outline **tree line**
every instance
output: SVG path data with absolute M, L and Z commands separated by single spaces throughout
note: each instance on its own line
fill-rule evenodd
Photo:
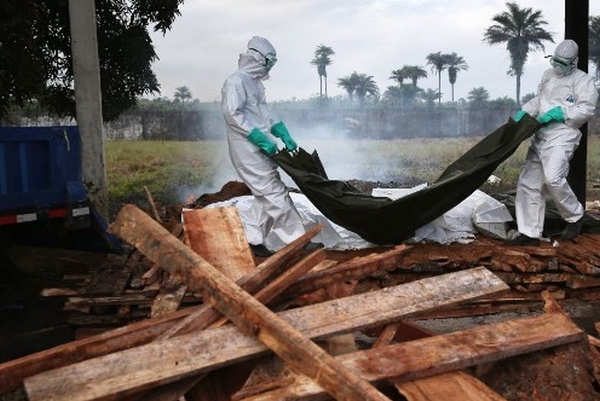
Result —
M 68 0 L 5 0 L 0 2 L 0 120 L 10 122 L 10 114 L 26 112 L 45 113 L 61 116 L 75 116 L 72 62 L 70 44 Z M 110 122 L 137 105 L 143 97 L 158 95 L 160 86 L 150 64 L 157 58 L 149 33 L 150 28 L 165 34 L 180 14 L 179 7 L 185 0 L 149 0 L 145 1 L 95 0 L 101 80 L 103 120 Z M 391 70 L 390 78 L 394 83 L 382 92 L 371 74 L 356 71 L 337 80 L 337 85 L 344 89 L 348 101 L 352 103 L 356 100 L 360 109 L 382 103 L 384 107 L 432 107 L 436 101 L 442 107 L 441 81 L 443 73 L 447 72 L 452 89 L 451 104 L 455 104 L 454 89 L 459 73 L 469 68 L 467 60 L 453 52 L 446 53 L 440 51 L 427 54 L 425 63 L 438 77 L 438 90 L 418 88 L 418 81 L 426 77 L 428 73 L 424 66 L 407 65 Z M 516 78 L 516 105 L 524 101 L 520 92 L 520 81 L 530 52 L 544 49 L 544 42 L 554 42 L 552 35 L 544 28 L 547 24 L 540 10 L 520 6 L 515 2 L 506 2 L 507 9 L 493 16 L 492 23 L 483 34 L 483 40 L 490 45 L 505 44 L 511 60 L 508 74 Z M 310 63 L 316 66 L 319 79 L 319 98 L 328 99 L 327 67 L 332 63 L 335 52 L 331 47 L 321 44 L 317 48 Z M 600 69 L 600 16 L 591 16 L 589 23 L 589 58 Z M 488 92 L 482 87 L 470 90 L 467 101 L 471 107 L 483 107 L 490 101 Z M 175 101 L 182 105 L 194 102 L 189 88 L 182 86 L 176 92 Z
M 527 100 L 521 98 L 521 80 L 530 51 L 545 50 L 544 42 L 554 43 L 553 35 L 544 28 L 549 23 L 543 19 L 542 11 L 520 6 L 515 2 L 506 2 L 507 10 L 496 14 L 492 18 L 493 24 L 486 29 L 483 35 L 483 40 L 490 45 L 505 44 L 511 61 L 507 74 L 516 77 L 516 105 Z M 436 99 L 441 106 L 442 71 L 447 71 L 451 89 L 451 102 L 454 103 L 454 88 L 459 71 L 466 71 L 469 67 L 465 59 L 454 52 L 445 54 L 440 51 L 426 55 L 426 63 L 438 77 L 438 91 L 421 89 L 417 85 L 418 80 L 429 77 L 423 65 L 405 65 L 401 68 L 392 70 L 389 79 L 396 81 L 398 85 L 388 87 L 382 97 L 398 101 L 401 106 L 413 103 L 416 99 L 420 99 L 431 105 Z M 366 97 L 379 98 L 380 90 L 372 75 L 355 72 L 350 75 L 338 79 L 337 85 L 343 89 L 350 98 L 356 97 L 362 106 Z M 321 43 L 315 51 L 315 57 L 310 63 L 317 66 L 320 88 L 319 95 L 327 97 L 327 67 L 332 64 L 335 50 Z M 593 61 L 598 71 L 600 67 L 600 16 L 591 16 L 589 23 L 589 59 Z M 469 97 L 477 106 L 484 100 L 489 100 L 489 95 L 485 89 L 480 87 L 469 92 Z M 411 80 L 412 86 L 407 87 L 403 86 L 405 80 Z

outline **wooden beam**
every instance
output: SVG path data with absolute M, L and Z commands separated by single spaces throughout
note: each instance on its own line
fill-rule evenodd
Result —
M 115 392 L 125 395 L 132 392 L 137 392 L 192 375 L 210 371 L 214 369 L 268 353 L 268 348 L 252 336 L 243 335 L 235 326 L 229 325 L 223 327 L 175 337 L 158 343 L 151 343 L 74 364 L 36 375 L 24 381 L 28 391 L 37 393 L 42 397 L 52 393 L 57 400 L 62 397 L 71 400 L 91 399 L 89 393 L 104 399 Z M 379 290 L 280 312 L 278 316 L 294 325 L 297 329 L 310 338 L 319 339 L 394 322 L 420 311 L 429 310 L 502 291 L 509 288 L 492 273 L 483 268 L 475 268 L 429 278 Z M 162 369 L 156 369 L 147 362 L 160 359 Z
M 508 401 L 479 380 L 472 376 L 462 371 L 453 371 L 395 385 L 399 392 L 409 401 L 427 401 L 450 400 L 473 401 Z
M 305 294 L 327 286 L 332 283 L 361 279 L 377 271 L 388 269 L 395 269 L 402 265 L 399 263 L 403 258 L 402 254 L 411 247 L 404 245 L 399 245 L 388 251 L 355 258 L 345 262 L 340 263 L 334 267 L 319 271 L 309 273 L 301 278 L 286 291 L 281 297 L 287 299 L 292 299 L 302 294 Z
M 393 379 L 391 381 L 399 392 L 409 401 L 436 401 L 442 399 L 468 401 L 507 401 L 479 380 L 462 371 L 455 371 L 409 381 L 399 381 L 395 383 Z M 410 322 L 402 321 L 385 326 L 378 336 L 373 348 L 388 346 L 393 340 L 398 339 L 402 342 L 429 337 L 434 335 L 421 327 Z M 233 395 L 231 399 L 237 401 L 248 401 L 251 397 L 293 384 L 297 375 L 287 372 L 279 378 L 267 380 L 263 383 L 257 383 L 244 387 Z
M 236 281 L 255 268 L 254 259 L 246 238 L 243 226 L 235 206 L 190 210 L 182 212 L 182 217 L 184 224 L 185 243 L 195 252 L 230 279 Z
M 468 401 L 508 401 L 479 380 L 472 376 L 462 371 L 452 371 L 432 376 L 409 381 L 391 380 L 397 390 L 409 401 L 432 401 L 442 399 Z M 391 324 L 381 333 L 374 347 L 381 346 L 391 343 L 391 338 L 393 334 L 397 334 L 397 327 L 405 331 L 409 331 L 421 338 L 431 337 L 433 334 L 415 324 L 402 321 L 402 325 L 398 324 L 394 328 Z
M 90 337 L 65 344 L 0 364 L 0 395 L 13 390 L 21 386 L 24 378 L 52 369 L 137 346 L 150 342 L 162 335 L 170 336 L 167 332 L 172 329 L 180 334 L 192 332 L 198 328 L 207 327 L 213 322 L 219 319 L 222 315 L 209 305 L 201 305 L 183 309 L 161 318 L 144 320 Z M 271 277 L 297 258 L 299 254 L 307 243 L 320 232 L 323 226 L 317 226 L 263 262 L 237 283 L 249 292 L 254 292 Z M 173 327 L 176 323 L 182 326 Z
M 216 268 L 222 271 L 230 278 L 240 278 L 240 272 L 250 273 L 254 264 L 254 259 L 247 242 L 241 221 L 235 207 L 202 209 L 184 212 L 183 217 L 186 236 L 185 241 L 196 253 L 210 261 Z M 278 277 L 271 281 L 253 296 L 264 305 L 283 291 L 298 278 L 312 269 L 325 258 L 325 251 L 321 249 L 308 255 L 285 271 Z M 194 330 L 199 330 L 209 327 L 218 327 L 226 323 L 227 319 L 214 308 L 210 308 L 205 314 L 192 314 L 156 339 L 162 340 Z M 205 374 L 184 379 L 131 397 L 132 400 L 156 401 L 178 399 L 205 378 Z
M 122 207 L 114 223 L 111 224 L 108 231 L 124 239 L 133 245 L 152 261 L 161 265 L 171 273 L 180 275 L 191 288 L 202 290 L 203 298 L 217 308 L 243 332 L 249 335 L 254 335 L 283 359 L 291 366 L 314 380 L 332 396 L 337 399 L 348 401 L 389 400 L 365 380 L 343 366 L 321 348 L 259 302 L 235 283 L 183 244 L 136 206 L 130 204 Z
M 322 261 L 326 257 L 323 248 L 311 253 L 304 258 L 255 294 L 255 298 L 264 304 L 268 303 L 272 299 L 286 288 L 292 282 Z M 192 377 L 157 388 L 149 392 L 132 397 L 132 399 L 143 401 L 149 401 L 172 400 L 178 399 L 200 382 L 205 376 L 201 375 Z M 159 338 L 161 340 L 169 338 L 173 335 L 180 334 L 177 329 L 186 327 L 185 321 L 181 326 L 177 325 L 175 328 Z M 227 322 L 227 318 L 221 318 L 210 326 L 214 328 L 222 326 Z M 206 326 L 200 327 L 196 322 L 195 329 L 201 329 L 207 327 L 209 322 L 205 320 Z
M 586 334 L 564 314 L 547 313 L 540 316 L 481 326 L 466 330 L 377 348 L 337 357 L 345 366 L 354 370 L 370 381 L 376 383 L 386 379 L 393 379 L 395 383 L 428 377 L 473 366 L 561 345 L 584 340 Z M 297 376 L 294 385 L 246 398 L 242 401 L 265 401 L 294 400 L 312 401 L 328 399 L 322 389 L 304 376 Z M 493 398 L 489 395 L 488 400 L 497 400 L 502 398 Z M 443 399 L 442 395 L 435 399 Z

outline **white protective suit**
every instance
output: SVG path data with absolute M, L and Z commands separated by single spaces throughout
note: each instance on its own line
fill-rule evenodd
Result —
M 250 189 L 254 197 L 251 213 L 243 223 L 248 241 L 252 245 L 263 245 L 271 251 L 277 251 L 305 233 L 301 218 L 290 197 L 288 191 L 277 170 L 277 164 L 262 152 L 260 148 L 245 138 L 256 127 L 275 142 L 269 130 L 276 121 L 272 118 L 267 105 L 264 86 L 262 80 L 268 79 L 268 70 L 265 65 L 264 56 L 270 53 L 275 56 L 275 49 L 268 40 L 255 36 L 248 42 L 248 52 L 239 55 L 238 70 L 227 78 L 222 89 L 222 110 L 226 124 L 226 131 L 231 161 L 239 176 Z
M 591 76 L 576 68 L 578 48 L 573 40 L 564 40 L 557 47 L 553 57 L 572 61 L 568 68 L 557 66 L 546 71 L 538 87 L 537 95 L 523 106 L 522 110 L 537 118 L 556 106 L 561 106 L 564 112 L 565 123 L 552 121 L 535 133 L 527 153 L 525 166 L 519 177 L 515 204 L 517 224 L 520 233 L 532 238 L 542 238 L 545 213 L 545 194 L 549 195 L 564 220 L 570 223 L 576 222 L 584 215 L 584 209 L 569 185 L 567 181 L 570 160 L 579 144 L 582 134 L 578 129 L 593 116 L 598 99 L 598 93 Z

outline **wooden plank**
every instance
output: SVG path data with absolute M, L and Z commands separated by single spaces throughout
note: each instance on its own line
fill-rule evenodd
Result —
M 255 266 L 254 258 L 247 241 L 242 223 L 237 210 L 236 206 L 187 210 L 182 213 L 184 225 L 185 243 L 206 261 L 232 280 L 237 281 L 252 270 Z
M 259 301 L 265 304 L 279 294 L 300 276 L 310 270 L 324 260 L 325 252 L 323 248 L 311 253 L 268 284 L 255 294 L 255 298 Z M 204 375 L 188 378 L 153 390 L 147 393 L 137 395 L 132 399 L 147 401 L 172 400 L 178 399 L 204 379 Z M 179 334 L 177 330 L 181 330 L 186 327 L 185 323 L 176 327 L 158 338 L 157 340 L 161 340 L 169 338 L 174 335 Z M 219 327 L 227 322 L 227 318 L 223 318 L 214 322 L 210 327 Z M 196 324 L 197 329 L 206 327 L 200 327 Z M 208 320 L 205 325 L 208 326 Z M 206 388 L 202 389 L 206 392 Z
M 168 277 L 160 283 L 160 289 L 151 306 L 150 318 L 156 318 L 167 315 L 169 313 L 176 311 L 179 307 L 187 291 L 187 286 L 185 283 L 181 283 L 177 278 L 172 275 L 167 275 Z M 175 231 L 170 232 L 178 238 L 183 226 L 179 224 L 175 227 Z M 157 222 L 161 223 L 160 218 L 156 212 L 155 219 Z M 150 200 L 152 196 L 148 193 Z
M 228 278 L 238 278 L 240 272 L 248 273 L 255 269 L 253 257 L 245 237 L 244 229 L 236 208 L 215 208 L 198 212 L 194 211 L 185 212 L 184 218 L 186 233 L 186 242 L 196 253 L 213 261 L 217 269 L 221 270 L 227 275 L 234 275 Z M 285 290 L 288 286 L 325 259 L 325 253 L 323 249 L 312 253 L 271 281 L 253 296 L 264 305 Z M 210 327 L 219 327 L 227 322 L 227 318 L 223 317 L 216 309 L 212 308 L 203 316 L 191 315 L 156 339 L 163 340 L 186 331 L 204 329 L 213 321 Z M 131 398 L 145 401 L 171 399 L 178 399 L 204 379 L 205 375 L 200 375 L 173 383 L 136 396 Z M 211 234 L 216 230 L 230 232 L 231 240 L 226 240 L 223 234 L 217 235 Z M 213 393 L 218 391 L 212 388 L 212 383 L 206 383 L 202 391 Z M 233 268 L 239 264 L 239 269 Z M 217 322 L 218 315 L 222 317 Z
M 229 207 L 189 210 L 182 212 L 184 235 L 184 242 L 195 252 L 230 279 L 237 281 L 255 268 L 255 263 L 249 246 L 246 240 L 244 229 L 236 207 Z M 187 290 L 187 286 L 171 274 L 168 280 L 161 287 L 161 291 L 152 304 L 151 317 L 158 317 L 177 310 Z
M 164 316 L 177 310 L 182 302 L 187 291 L 187 285 L 182 283 L 171 275 L 169 275 L 168 279 L 162 283 L 159 294 L 156 296 L 151 305 L 151 310 L 150 317 L 153 318 Z
M 183 244 L 136 206 L 130 204 L 122 207 L 115 221 L 107 230 L 132 244 L 152 261 L 158 263 L 173 274 L 179 274 L 190 287 L 202 291 L 203 299 L 209 302 L 218 309 L 244 333 L 255 336 L 294 368 L 314 380 L 336 399 L 349 401 L 388 400 L 384 395 L 374 388 L 371 384 L 344 367 L 331 356 L 288 323 L 259 302 L 230 279 Z
M 535 284 L 558 283 L 567 283 L 570 279 L 572 275 L 565 273 L 547 273 L 531 274 L 527 274 L 507 273 L 499 272 L 495 274 L 507 284 Z
M 460 371 L 450 372 L 403 383 L 395 386 L 399 392 L 409 401 L 430 401 L 449 400 L 472 401 L 508 401 L 479 380 L 468 374 Z
M 0 364 L 0 394 L 14 390 L 21 386 L 23 379 L 44 371 L 147 343 L 153 340 L 170 329 L 177 323 L 181 323 L 183 327 L 174 329 L 182 333 L 193 332 L 196 327 L 203 327 L 204 321 L 201 316 L 208 314 L 207 320 L 211 323 L 217 320 L 221 315 L 209 305 L 200 305 L 183 309 L 161 318 L 145 320 L 131 324 L 94 336 L 79 341 L 75 341 L 46 350 Z M 266 281 L 293 261 L 297 260 L 305 245 L 320 232 L 322 226 L 318 225 L 296 240 L 260 264 L 257 268 L 237 283 L 248 291 L 254 292 Z M 181 322 L 188 316 L 188 320 Z
M 84 307 L 103 306 L 135 305 L 152 305 L 153 299 L 144 294 L 136 293 L 130 293 L 117 296 L 84 297 L 76 296 L 78 297 L 69 297 L 65 304 L 65 309 Z
M 585 333 L 566 316 L 558 313 L 546 313 L 537 317 L 514 320 L 482 326 L 461 331 L 358 352 L 336 357 L 347 367 L 354 370 L 369 381 L 376 383 L 386 379 L 393 379 L 397 382 L 419 379 L 523 354 L 574 342 L 585 340 Z M 295 383 L 284 388 L 246 398 L 242 401 L 259 401 L 300 400 L 307 401 L 326 400 L 327 396 L 319 386 L 304 376 L 298 376 Z M 445 399 L 442 395 L 435 400 Z
M 157 265 L 155 264 L 141 276 L 141 283 L 145 286 L 151 285 L 157 281 L 162 272 L 162 269 Z
M 596 287 L 600 287 L 600 278 L 570 274 L 567 283 L 567 288 L 578 289 Z
M 475 401 L 506 401 L 505 399 L 492 390 L 486 385 L 474 377 L 462 371 L 452 371 L 428 377 L 407 381 L 399 381 L 391 380 L 398 391 L 409 401 L 431 401 L 443 399 L 448 400 Z M 429 337 L 434 334 L 418 326 L 408 322 L 401 322 L 395 327 L 401 331 L 400 335 L 393 327 L 387 326 L 378 339 L 374 347 L 380 345 L 391 342 L 390 336 L 394 333 L 396 338 L 403 336 L 412 335 L 413 339 Z
M 292 243 L 259 265 L 258 268 L 248 274 L 238 281 L 238 284 L 249 292 L 254 293 L 263 282 L 279 271 L 279 267 L 283 265 L 283 261 L 288 262 L 295 259 L 291 258 L 291 249 L 295 253 L 299 252 L 321 229 L 321 226 L 317 226 L 309 231 L 303 236 Z M 222 317 L 221 313 L 210 305 L 206 305 L 205 308 L 196 311 L 188 316 L 180 322 L 176 324 L 157 338 L 160 340 L 169 338 L 176 334 L 178 335 L 185 334 L 204 329 L 216 322 Z M 255 295 L 256 299 L 264 303 L 269 302 L 290 284 L 285 281 L 277 281 L 276 281 L 264 287 L 259 294 Z M 288 279 L 295 280 L 297 274 L 311 270 L 313 261 L 322 260 L 324 254 L 320 253 L 310 258 L 304 258 L 290 268 L 287 275 Z
M 342 262 L 331 268 L 319 271 L 309 273 L 301 278 L 284 293 L 281 298 L 292 299 L 302 294 L 305 294 L 327 286 L 332 283 L 361 279 L 377 271 L 388 269 L 395 269 L 401 266 L 400 262 L 403 258 L 402 254 L 411 248 L 405 245 L 399 245 L 386 252 L 369 255 L 355 258 L 346 262 Z
M 192 375 L 201 373 L 267 353 L 269 349 L 252 336 L 243 335 L 236 327 L 228 325 L 223 327 L 180 336 L 167 340 L 124 350 L 90 360 L 77 363 L 37 375 L 25 380 L 25 385 L 28 389 L 53 394 L 56 398 L 67 397 L 71 400 L 89 399 L 88 391 L 97 395 L 102 390 L 109 393 L 117 391 L 124 395 L 142 390 Z M 347 333 L 397 321 L 416 312 L 428 310 L 505 290 L 507 286 L 492 273 L 483 268 L 475 268 L 425 279 L 384 289 L 281 312 L 277 315 L 293 324 L 305 335 L 315 339 L 319 339 L 338 334 Z M 160 360 L 162 369 L 155 369 L 145 361 Z
M 587 251 L 600 258 L 600 239 L 598 235 L 588 234 L 582 234 L 574 240 L 575 242 L 584 247 Z
M 460 371 L 453 371 L 444 373 L 437 375 L 404 382 L 393 379 L 391 381 L 399 392 L 409 401 L 459 400 L 464 401 L 507 401 L 480 381 L 472 376 Z M 395 324 L 386 326 L 378 338 L 373 348 L 381 347 L 391 343 L 396 336 L 399 329 L 405 329 L 410 328 L 423 338 L 432 336 L 428 332 L 414 325 L 409 324 L 405 322 Z

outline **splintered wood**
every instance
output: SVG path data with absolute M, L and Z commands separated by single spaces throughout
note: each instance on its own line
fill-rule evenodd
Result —
M 144 272 L 131 265 L 128 269 L 139 276 L 140 291 L 111 297 L 72 296 L 67 303 L 73 308 L 92 308 L 95 302 L 159 305 L 163 308 L 153 317 L 0 365 L 0 394 L 23 385 L 30 400 L 115 400 L 260 401 L 299 400 L 389 400 L 382 390 L 393 391 L 411 401 L 447 399 L 500 401 L 506 399 L 463 369 L 568 344 L 587 343 L 587 336 L 558 306 L 555 300 L 575 296 L 596 297 L 596 288 L 600 286 L 600 245 L 597 236 L 584 234 L 571 243 L 505 249 L 498 240 L 479 238 L 474 243 L 453 245 L 419 244 L 346 252 L 304 251 L 304 247 L 321 229 L 320 225 L 262 262 L 252 255 L 235 207 L 190 210 L 182 213 L 183 241 L 134 205 L 125 205 L 109 229 L 152 263 Z M 408 320 L 490 313 L 511 305 L 542 305 L 544 301 L 546 312 L 536 316 L 490 324 L 444 334 L 427 333 Z M 268 355 L 281 361 L 286 376 L 243 386 L 245 377 Z M 362 333 L 377 333 L 371 348 L 356 346 Z M 211 381 L 235 377 L 239 384 L 223 385 Z M 56 289 L 47 293 L 70 294 Z M 160 298 L 161 293 L 172 297 Z
M 295 329 L 287 322 L 280 318 L 207 262 L 176 240 L 161 226 L 136 207 L 126 204 L 111 227 L 112 233 L 121 237 L 131 243 L 152 261 L 170 269 L 170 273 L 180 275 L 190 286 L 202 291 L 203 298 L 217 308 L 244 333 L 254 335 L 295 368 L 312 378 L 330 394 L 336 398 L 350 401 L 379 400 L 388 399 L 367 382 L 345 367 Z

